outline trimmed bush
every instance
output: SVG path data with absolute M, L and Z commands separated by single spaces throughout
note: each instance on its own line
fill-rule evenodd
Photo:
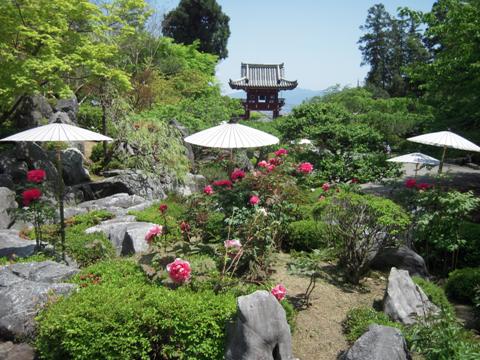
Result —
M 288 237 L 286 240 L 286 247 L 292 249 L 299 251 L 309 251 L 321 248 L 326 246 L 326 224 L 322 222 L 318 222 L 313 220 L 302 220 L 298 221 L 292 222 L 288 225 Z
M 444 290 L 440 287 L 433 283 L 420 277 L 415 276 L 411 278 L 424 292 L 428 297 L 430 301 L 442 309 L 446 312 L 450 314 L 454 314 L 454 310 L 452 304 L 449 302 Z
M 445 291 L 449 298 L 461 302 L 472 303 L 475 295 L 474 291 L 475 287 L 480 286 L 480 268 L 465 268 L 463 269 L 458 269 L 450 273 L 445 287 Z
M 200 291 L 196 293 L 186 286 L 173 290 L 149 284 L 140 269 L 131 260 L 116 260 L 97 264 L 83 270 L 73 281 L 82 285 L 80 291 L 49 305 L 38 317 L 38 333 L 36 342 L 37 350 L 43 359 L 223 359 L 226 323 L 236 314 L 236 305 L 235 296 L 229 292 L 216 295 L 211 291 Z
M 399 323 L 394 322 L 389 319 L 387 315 L 382 312 L 377 311 L 372 308 L 364 307 L 360 307 L 349 310 L 346 319 L 343 324 L 344 331 L 349 342 L 353 342 L 357 340 L 363 333 L 367 331 L 370 325 L 375 324 L 394 327 L 402 330 L 403 326 Z

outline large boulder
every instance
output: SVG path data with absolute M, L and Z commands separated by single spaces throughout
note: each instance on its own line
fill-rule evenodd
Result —
M 147 199 L 162 199 L 166 197 L 164 179 L 151 175 L 145 173 L 141 171 L 125 170 L 121 171 L 117 171 L 116 175 L 105 179 L 101 181 L 92 183 L 89 184 L 90 189 L 96 198 L 101 198 L 120 193 L 127 193 L 131 195 L 135 194 L 143 197 Z
M 22 239 L 19 235 L 19 232 L 15 230 L 8 230 L 4 229 L 0 231 L 0 257 L 5 257 L 9 258 L 16 257 L 27 257 L 33 254 L 35 250 L 35 243 L 34 241 Z
M 288 360 L 293 359 L 291 344 L 291 334 L 284 310 L 275 297 L 265 290 L 261 290 L 246 296 L 240 296 L 237 300 L 237 320 L 228 330 L 228 343 L 225 358 L 228 360 L 249 360 L 253 359 L 274 360 Z
M 99 232 L 103 232 L 107 237 L 115 248 L 117 255 L 125 256 L 147 251 L 149 246 L 145 240 L 145 236 L 150 228 L 154 225 L 153 223 L 129 221 L 122 222 L 112 219 L 112 220 L 103 222 L 100 224 L 89 228 L 84 231 L 88 234 Z M 124 219 L 128 221 L 133 219 Z
M 90 177 L 88 172 L 83 166 L 85 160 L 83 155 L 78 149 L 74 148 L 69 148 L 65 150 L 61 153 L 63 168 L 63 180 L 66 185 L 75 185 L 81 183 L 90 181 Z
M 142 210 L 147 207 L 151 205 L 151 202 L 138 195 L 131 195 L 127 193 L 120 193 L 95 200 L 83 202 L 77 205 L 76 208 L 81 209 L 86 209 L 87 211 L 98 210 L 106 210 L 111 212 L 117 215 L 123 215 L 127 214 L 130 210 Z
M 67 99 L 62 99 L 58 100 L 53 109 L 57 112 L 65 113 L 73 124 L 77 124 L 77 114 L 79 110 L 79 105 L 76 96 L 72 96 L 71 98 Z
M 398 329 L 391 327 L 374 324 L 369 326 L 368 331 L 361 336 L 343 356 L 343 360 L 410 360 L 411 358 L 409 354 L 406 342 L 402 334 Z
M 428 278 L 429 274 L 424 260 L 421 256 L 411 249 L 405 246 L 402 246 L 398 248 L 384 248 L 378 253 L 372 261 L 371 266 L 374 269 L 385 271 L 389 271 L 392 267 L 396 267 L 398 269 L 407 270 L 411 276 L 419 276 L 424 278 Z
M 168 187 L 168 191 L 176 193 L 182 196 L 189 196 L 195 193 L 202 192 L 207 182 L 205 177 L 202 175 L 197 175 L 188 173 L 182 183 L 178 182 L 173 183 Z
M 439 309 L 434 304 L 430 302 L 428 298 L 420 287 L 414 283 L 407 270 L 397 270 L 394 266 L 389 273 L 388 283 L 384 298 L 384 311 L 391 319 L 402 323 L 408 325 L 416 323 L 418 318 L 422 318 L 431 315 L 439 314 Z
M 9 209 L 13 209 L 19 207 L 15 199 L 15 194 L 16 193 L 5 187 L 0 187 L 0 229 L 5 229 L 9 228 L 12 224 L 14 220 L 12 215 L 9 211 Z
M 26 128 L 31 128 L 40 125 L 41 119 L 48 119 L 52 113 L 52 109 L 48 101 L 44 96 L 40 95 L 35 95 L 33 96 L 25 96 L 21 101 L 18 107 L 13 116 L 17 128 L 21 129 Z
M 46 262 L 15 264 L 0 267 L 0 310 L 0 337 L 9 340 L 21 338 L 24 339 L 33 339 L 35 332 L 35 316 L 52 295 L 67 295 L 77 288 L 75 284 L 59 283 L 55 281 L 62 281 L 75 274 L 79 270 L 67 266 L 49 261 L 44 261 Z
M 30 345 L 26 343 L 21 343 L 17 344 L 10 341 L 5 342 L 0 342 L 0 360 L 33 360 L 36 358 L 35 353 L 35 349 Z

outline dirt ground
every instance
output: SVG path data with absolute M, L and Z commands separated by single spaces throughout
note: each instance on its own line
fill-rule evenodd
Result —
M 342 331 L 342 322 L 351 308 L 362 306 L 372 306 L 375 300 L 382 300 L 387 280 L 381 276 L 374 278 L 367 278 L 361 287 L 354 288 L 345 286 L 343 282 L 338 281 L 335 266 L 326 263 L 321 266 L 321 274 L 312 293 L 310 300 L 311 305 L 306 309 L 299 311 L 296 321 L 296 327 L 293 334 L 293 351 L 295 356 L 301 360 L 327 360 L 337 359 L 341 352 L 347 350 L 349 346 Z M 291 299 L 301 298 L 309 283 L 309 277 L 293 275 L 287 272 L 287 263 L 291 260 L 288 254 L 280 254 L 273 279 L 278 282 L 284 284 Z

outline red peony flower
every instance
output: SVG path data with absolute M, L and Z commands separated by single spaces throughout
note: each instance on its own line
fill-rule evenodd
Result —
M 167 271 L 171 280 L 177 283 L 181 283 L 186 282 L 190 278 L 191 272 L 191 268 L 189 262 L 185 261 L 180 258 L 176 258 L 174 261 L 166 266 Z
M 186 222 L 184 221 L 182 221 L 180 225 L 180 229 L 182 233 L 189 233 L 191 229 L 190 225 Z
M 269 159 L 269 164 L 277 166 L 281 164 L 281 159 L 277 157 L 275 158 L 273 158 Z
M 214 182 L 213 181 L 213 185 L 219 187 L 224 187 L 228 189 L 231 189 L 233 185 L 233 183 L 229 180 L 218 180 Z
M 44 181 L 46 177 L 46 173 L 44 170 L 40 169 L 36 169 L 27 172 L 27 181 L 29 182 L 36 183 L 40 183 Z
M 313 166 L 312 164 L 308 162 L 304 162 L 304 163 L 299 164 L 297 168 L 297 171 L 304 174 L 308 174 L 312 172 L 313 170 Z
M 159 209 L 159 211 L 163 214 L 165 214 L 168 209 L 168 205 L 166 204 L 160 204 Z
M 264 160 L 263 160 L 259 162 L 258 165 L 259 167 L 266 168 L 268 167 L 268 162 Z
M 203 192 L 207 195 L 212 195 L 214 191 L 213 190 L 212 186 L 210 185 L 208 185 L 204 187 Z
M 38 200 L 42 195 L 42 193 L 40 189 L 36 188 L 33 188 L 23 191 L 22 196 L 22 198 L 24 206 L 29 206 L 31 202 Z
M 324 183 L 322 186 L 323 191 L 327 192 L 330 188 L 330 184 L 328 183 Z
M 252 195 L 249 200 L 250 205 L 254 206 L 259 203 L 260 199 L 258 196 Z
M 271 289 L 271 294 L 279 301 L 283 300 L 285 298 L 287 291 L 285 287 L 281 284 L 277 284 L 274 288 Z
M 416 180 L 414 179 L 407 179 L 405 182 L 405 187 L 410 189 L 415 187 L 416 185 Z
M 273 172 L 271 171 L 275 170 L 276 166 L 272 164 L 270 165 L 268 165 L 267 170 L 267 172 Z
M 245 172 L 243 170 L 239 169 L 235 169 L 231 174 L 230 177 L 232 181 L 235 181 L 243 179 L 245 176 Z
M 354 184 L 359 183 L 359 180 L 357 178 L 353 177 L 351 180 L 351 183 Z
M 281 156 L 289 154 L 287 153 L 289 152 L 285 149 L 284 148 L 280 148 L 280 149 L 274 152 L 274 153 L 277 157 L 281 157 Z
M 433 187 L 433 185 L 431 184 L 425 183 L 421 183 L 416 185 L 416 188 L 421 191 L 427 190 Z

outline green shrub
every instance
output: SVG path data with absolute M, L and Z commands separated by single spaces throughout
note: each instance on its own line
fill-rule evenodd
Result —
M 429 300 L 442 309 L 450 314 L 454 314 L 454 310 L 452 304 L 448 300 L 444 290 L 440 287 L 433 283 L 420 277 L 414 276 L 412 278 L 415 284 L 417 284 L 424 292 L 428 296 Z
M 30 256 L 21 258 L 22 257 L 18 257 L 14 259 L 10 259 L 6 257 L 0 257 L 0 266 L 16 263 L 36 262 L 40 262 L 50 260 L 54 260 L 54 258 L 50 255 L 43 253 L 36 253 Z
M 49 305 L 38 317 L 38 333 L 36 343 L 37 349 L 42 359 L 223 359 L 226 325 L 236 313 L 236 298 L 230 293 L 221 293 L 216 295 L 211 291 L 194 292 L 187 286 L 172 290 L 147 283 L 138 267 L 130 260 L 117 260 L 103 263 L 98 263 L 86 269 L 73 280 L 78 283 L 85 284 L 77 293 Z M 86 284 L 82 277 L 92 273 L 98 275 L 101 281 L 97 283 Z
M 309 251 L 327 246 L 326 235 L 326 224 L 312 220 L 301 220 L 299 221 L 291 222 L 288 226 L 288 236 L 286 240 L 286 244 L 287 248 L 299 251 Z
M 329 238 L 335 239 L 340 254 L 340 265 L 345 268 L 347 279 L 354 284 L 358 284 L 360 280 L 369 270 L 372 252 L 380 247 L 389 245 L 396 241 L 396 236 L 406 228 L 409 223 L 409 217 L 403 209 L 392 201 L 378 196 L 364 195 L 346 191 L 341 191 L 335 195 L 326 197 L 323 201 L 318 202 L 313 211 L 314 218 L 328 224 L 325 228 Z
M 448 360 L 452 359 L 459 360 L 475 360 L 480 358 L 480 343 L 474 337 L 472 333 L 464 329 L 456 320 L 453 314 L 449 314 L 445 312 L 441 316 L 425 323 L 420 322 L 410 327 L 405 329 L 404 334 L 410 347 L 410 349 L 423 355 L 426 360 Z
M 480 265 L 480 224 L 466 221 L 460 225 L 460 237 L 465 240 L 465 244 L 460 250 L 457 266 L 461 268 L 466 267 L 472 267 Z
M 475 295 L 474 291 L 475 287 L 480 286 L 480 268 L 465 268 L 456 270 L 450 273 L 446 285 L 445 290 L 449 298 L 462 302 L 472 303 Z
M 377 311 L 372 308 L 364 307 L 358 307 L 360 308 L 355 308 L 348 311 L 346 319 L 343 324 L 344 331 L 349 342 L 353 342 L 357 340 L 363 333 L 367 331 L 370 325 L 375 324 L 393 327 L 397 328 L 401 330 L 403 328 L 401 324 L 392 321 L 382 312 Z
M 158 224 L 163 224 L 164 218 L 159 209 L 159 204 L 166 204 L 168 207 L 166 214 L 174 223 L 176 223 L 183 220 L 186 210 L 184 204 L 182 204 L 180 199 L 174 196 L 169 196 L 164 200 L 160 202 L 156 203 L 145 209 L 140 211 L 132 211 L 128 214 L 134 215 L 136 217 L 137 221 L 150 222 Z

